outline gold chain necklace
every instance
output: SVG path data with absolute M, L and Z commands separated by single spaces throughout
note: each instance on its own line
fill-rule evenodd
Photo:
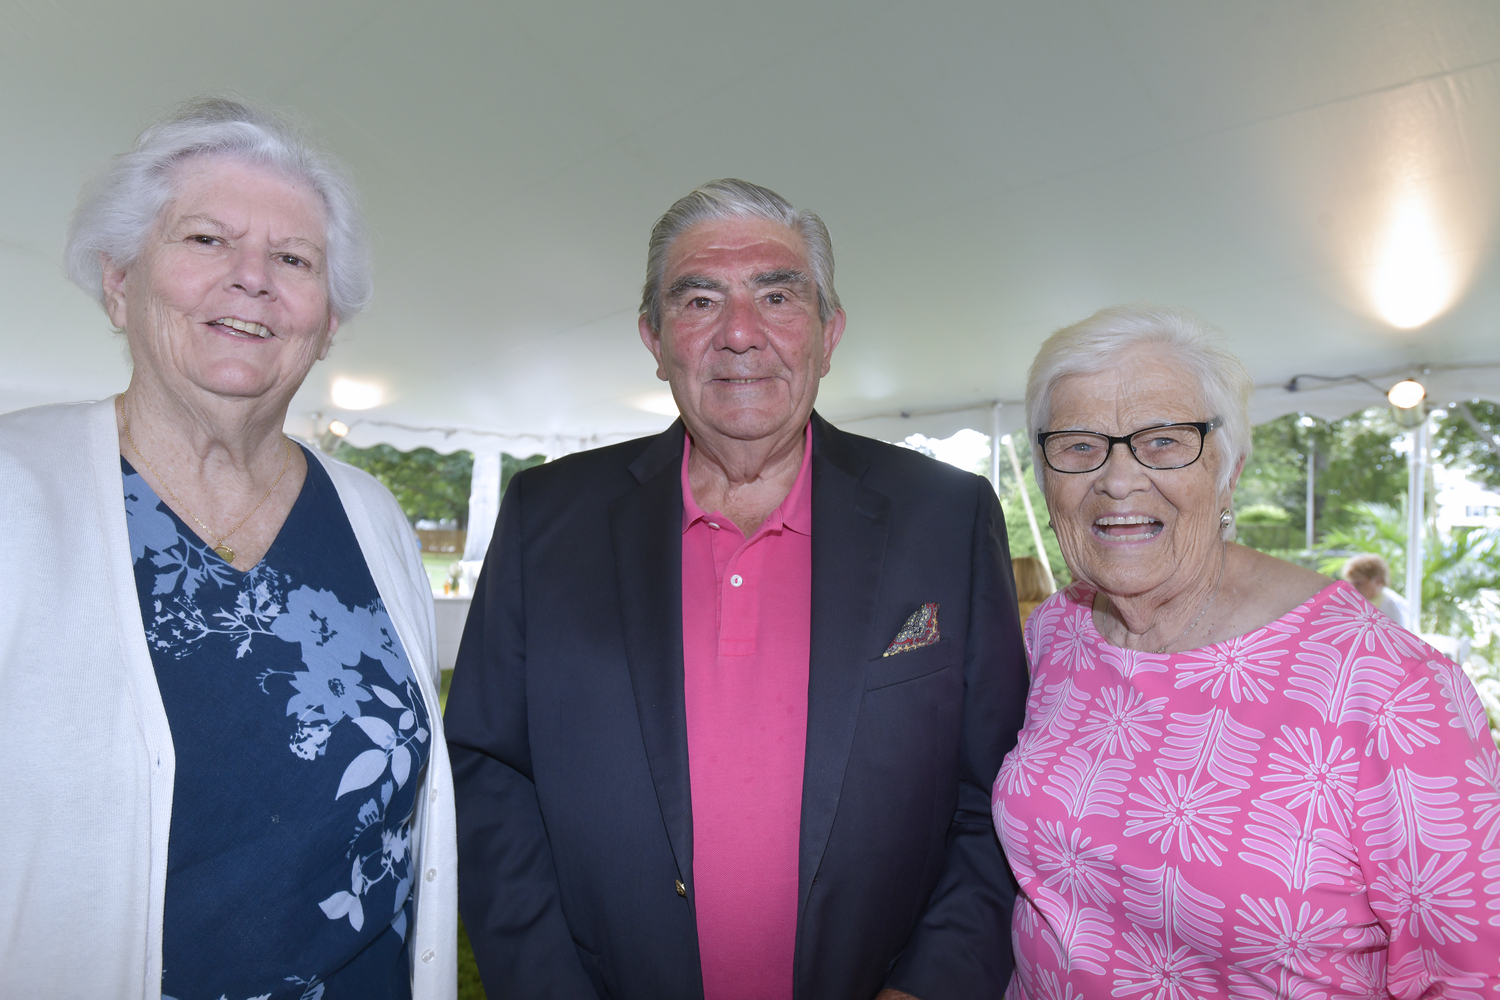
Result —
M 260 508 L 278 486 L 289 466 L 291 458 L 290 444 L 283 434 L 285 457 L 283 465 L 275 481 L 248 514 L 243 518 L 227 533 L 220 535 L 204 522 L 185 505 L 140 451 L 133 439 L 130 429 L 127 408 L 122 396 L 120 403 L 120 412 L 127 440 L 134 451 L 159 485 L 164 489 L 173 502 L 213 538 L 212 549 L 224 562 L 232 564 L 236 553 L 224 543 L 238 531 Z

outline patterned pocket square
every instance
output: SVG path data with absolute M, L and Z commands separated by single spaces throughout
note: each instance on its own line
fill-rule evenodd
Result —
M 921 606 L 906 622 L 883 654 L 886 657 L 924 647 L 938 642 L 940 638 L 937 613 L 939 605 L 935 603 L 928 603 Z

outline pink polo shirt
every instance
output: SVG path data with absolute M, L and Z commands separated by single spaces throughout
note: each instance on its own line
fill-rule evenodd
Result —
M 803 463 L 789 495 L 749 539 L 722 513 L 704 513 L 693 498 L 688 475 L 691 441 L 685 441 L 683 465 L 682 605 L 686 717 L 693 817 L 693 873 L 705 1000 L 791 1000 L 797 912 L 800 817 L 806 736 L 811 594 L 811 432 L 809 427 Z

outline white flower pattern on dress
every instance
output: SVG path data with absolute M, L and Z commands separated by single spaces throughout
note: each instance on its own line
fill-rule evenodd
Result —
M 345 766 L 334 799 L 379 784 L 378 790 L 359 807 L 346 854 L 350 861 L 349 889 L 340 889 L 317 904 L 328 920 L 346 920 L 351 931 L 360 932 L 365 922 L 364 902 L 371 887 L 389 881 L 394 887 L 393 929 L 405 940 L 408 922 L 403 909 L 411 894 L 410 816 L 393 825 L 387 814 L 395 790 L 405 786 L 430 734 L 422 724 L 427 711 L 391 620 L 379 598 L 369 607 L 347 607 L 331 592 L 302 586 L 287 592 L 288 580 L 276 570 L 263 564 L 242 575 L 211 554 L 201 540 L 184 534 L 139 473 L 126 473 L 123 482 L 133 562 L 153 551 L 149 561 L 156 569 L 152 620 L 145 622 L 148 646 L 181 660 L 201 644 L 218 639 L 234 644 L 236 660 L 252 653 L 255 640 L 297 644 L 304 671 L 264 669 L 253 680 L 266 695 L 271 678 L 283 675 L 293 692 L 284 710 L 296 723 L 287 750 L 300 760 L 317 763 L 336 727 L 349 726 L 361 731 L 371 745 Z M 203 587 L 235 590 L 231 609 L 209 613 L 198 599 Z M 321 1000 L 325 987 L 321 981 L 288 976 L 286 982 L 304 987 L 303 1000 Z M 377 701 L 391 711 L 396 723 L 362 712 L 362 706 Z M 354 668 L 367 660 L 377 661 L 384 676 L 367 677 Z M 361 850 L 362 834 L 381 826 L 379 846 Z
M 995 784 L 995 825 L 1020 884 L 1012 930 L 1017 970 L 1006 996 L 1012 1000 L 1073 998 L 1385 1000 L 1425 997 L 1500 998 L 1500 763 L 1477 697 L 1463 672 L 1374 610 L 1347 584 L 1335 584 L 1272 624 L 1225 643 L 1169 656 L 1119 650 L 1104 641 L 1092 624 L 1093 591 L 1076 584 L 1037 608 L 1025 630 L 1033 677 L 1025 725 Z

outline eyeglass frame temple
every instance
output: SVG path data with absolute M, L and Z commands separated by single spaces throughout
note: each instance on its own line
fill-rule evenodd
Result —
M 1124 444 L 1131 455 L 1144 468 L 1154 471 L 1171 471 L 1189 467 L 1201 458 L 1208 433 L 1223 426 L 1223 418 L 1217 416 L 1205 422 L 1179 421 L 1174 423 L 1144 427 L 1126 436 L 1114 436 L 1092 431 L 1062 430 L 1037 433 L 1037 446 L 1048 468 L 1065 475 L 1086 474 L 1096 471 L 1107 464 L 1115 444 Z M 1198 430 L 1200 435 L 1200 450 L 1193 460 L 1180 466 L 1158 469 L 1146 465 L 1135 452 L 1130 443 L 1131 438 L 1141 433 L 1175 426 L 1191 426 Z M 1045 447 L 1046 440 L 1053 436 L 1068 433 L 1088 433 L 1108 440 L 1105 456 L 1098 466 L 1088 470 L 1072 471 L 1057 469 L 1051 462 Z

